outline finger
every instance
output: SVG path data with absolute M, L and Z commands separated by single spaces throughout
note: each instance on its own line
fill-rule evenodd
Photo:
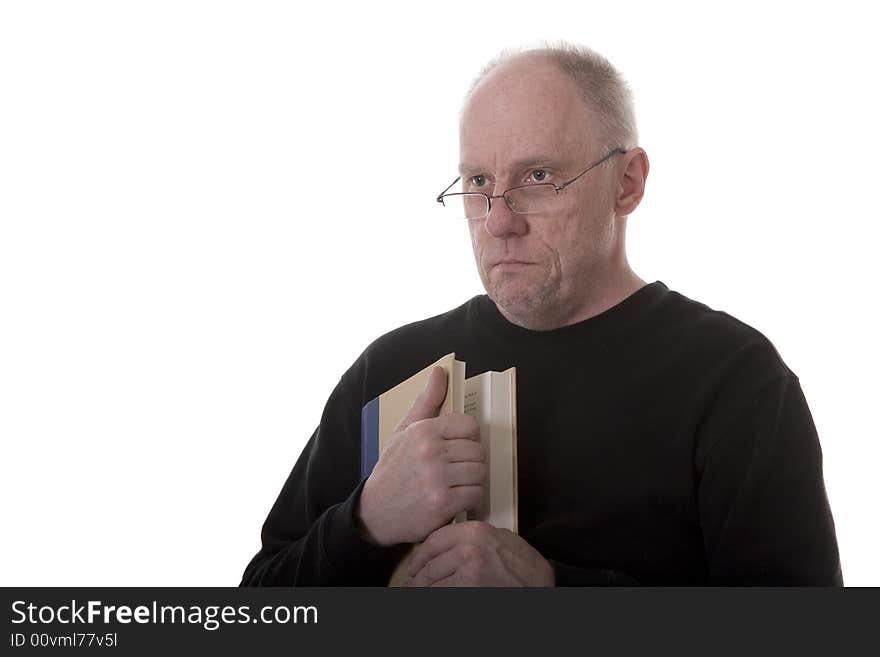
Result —
M 447 371 L 438 366 L 433 368 L 425 386 L 413 402 L 406 414 L 397 426 L 395 431 L 403 430 L 415 421 L 428 418 L 436 417 L 440 407 L 445 399 L 447 387 Z
M 481 462 L 471 461 L 449 463 L 445 468 L 447 485 L 454 487 L 465 486 L 478 486 L 485 482 L 487 471 L 485 464 Z
M 484 485 L 457 485 L 449 488 L 451 499 L 449 510 L 449 515 L 450 519 L 462 511 L 479 509 L 483 504 L 484 489 Z M 462 526 L 466 523 L 457 523 L 449 526 Z
M 444 447 L 444 452 L 449 462 L 473 461 L 478 462 L 485 462 L 485 454 L 483 446 L 478 442 L 472 440 L 462 439 L 449 439 L 443 443 Z
M 461 578 L 456 570 L 452 575 L 434 582 L 429 585 L 431 587 L 461 587 L 466 585 L 462 583 Z
M 461 560 L 460 554 L 454 549 L 451 549 L 438 555 L 426 563 L 411 579 L 409 586 L 432 586 L 437 582 L 454 575 Z
M 432 559 L 456 545 L 463 534 L 463 528 L 467 523 L 458 523 L 441 527 L 429 535 L 424 542 L 416 547 L 412 554 L 407 571 L 410 576 L 414 576 Z
M 438 417 L 435 421 L 440 435 L 445 439 L 450 439 L 463 438 L 478 441 L 480 440 L 480 435 L 479 424 L 476 419 L 471 416 L 459 413 L 450 413 Z

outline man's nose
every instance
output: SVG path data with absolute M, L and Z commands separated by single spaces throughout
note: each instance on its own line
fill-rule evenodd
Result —
M 515 213 L 511 210 L 503 197 L 499 196 L 492 198 L 490 210 L 485 220 L 485 228 L 488 233 L 494 237 L 502 238 L 517 235 L 522 235 L 526 229 L 526 221 L 524 215 Z

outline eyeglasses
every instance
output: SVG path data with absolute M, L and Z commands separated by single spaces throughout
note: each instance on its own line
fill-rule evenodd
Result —
M 600 159 L 589 166 L 572 179 L 559 185 L 551 183 L 538 183 L 513 187 L 498 195 L 491 195 L 480 192 L 461 192 L 447 193 L 462 177 L 457 177 L 436 199 L 441 205 L 461 211 L 465 219 L 473 220 L 485 218 L 490 212 L 492 199 L 503 198 L 509 209 L 516 214 L 533 214 L 555 210 L 557 206 L 559 193 L 576 181 L 592 169 L 617 154 L 627 153 L 626 149 L 614 148 Z

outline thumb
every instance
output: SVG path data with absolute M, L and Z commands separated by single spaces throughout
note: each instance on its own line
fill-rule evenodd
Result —
M 396 429 L 398 431 L 405 429 L 411 424 L 422 419 L 436 417 L 441 406 L 446 396 L 447 384 L 447 371 L 440 367 L 434 367 L 425 386 L 416 398 L 405 416 L 398 425 Z

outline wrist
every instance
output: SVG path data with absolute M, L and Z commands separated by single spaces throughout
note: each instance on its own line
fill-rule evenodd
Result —
M 385 547 L 392 544 L 383 540 L 377 533 L 375 529 L 375 521 L 364 513 L 365 509 L 364 498 L 368 493 L 366 484 L 365 484 L 354 508 L 354 524 L 360 535 L 368 542 L 376 546 Z

